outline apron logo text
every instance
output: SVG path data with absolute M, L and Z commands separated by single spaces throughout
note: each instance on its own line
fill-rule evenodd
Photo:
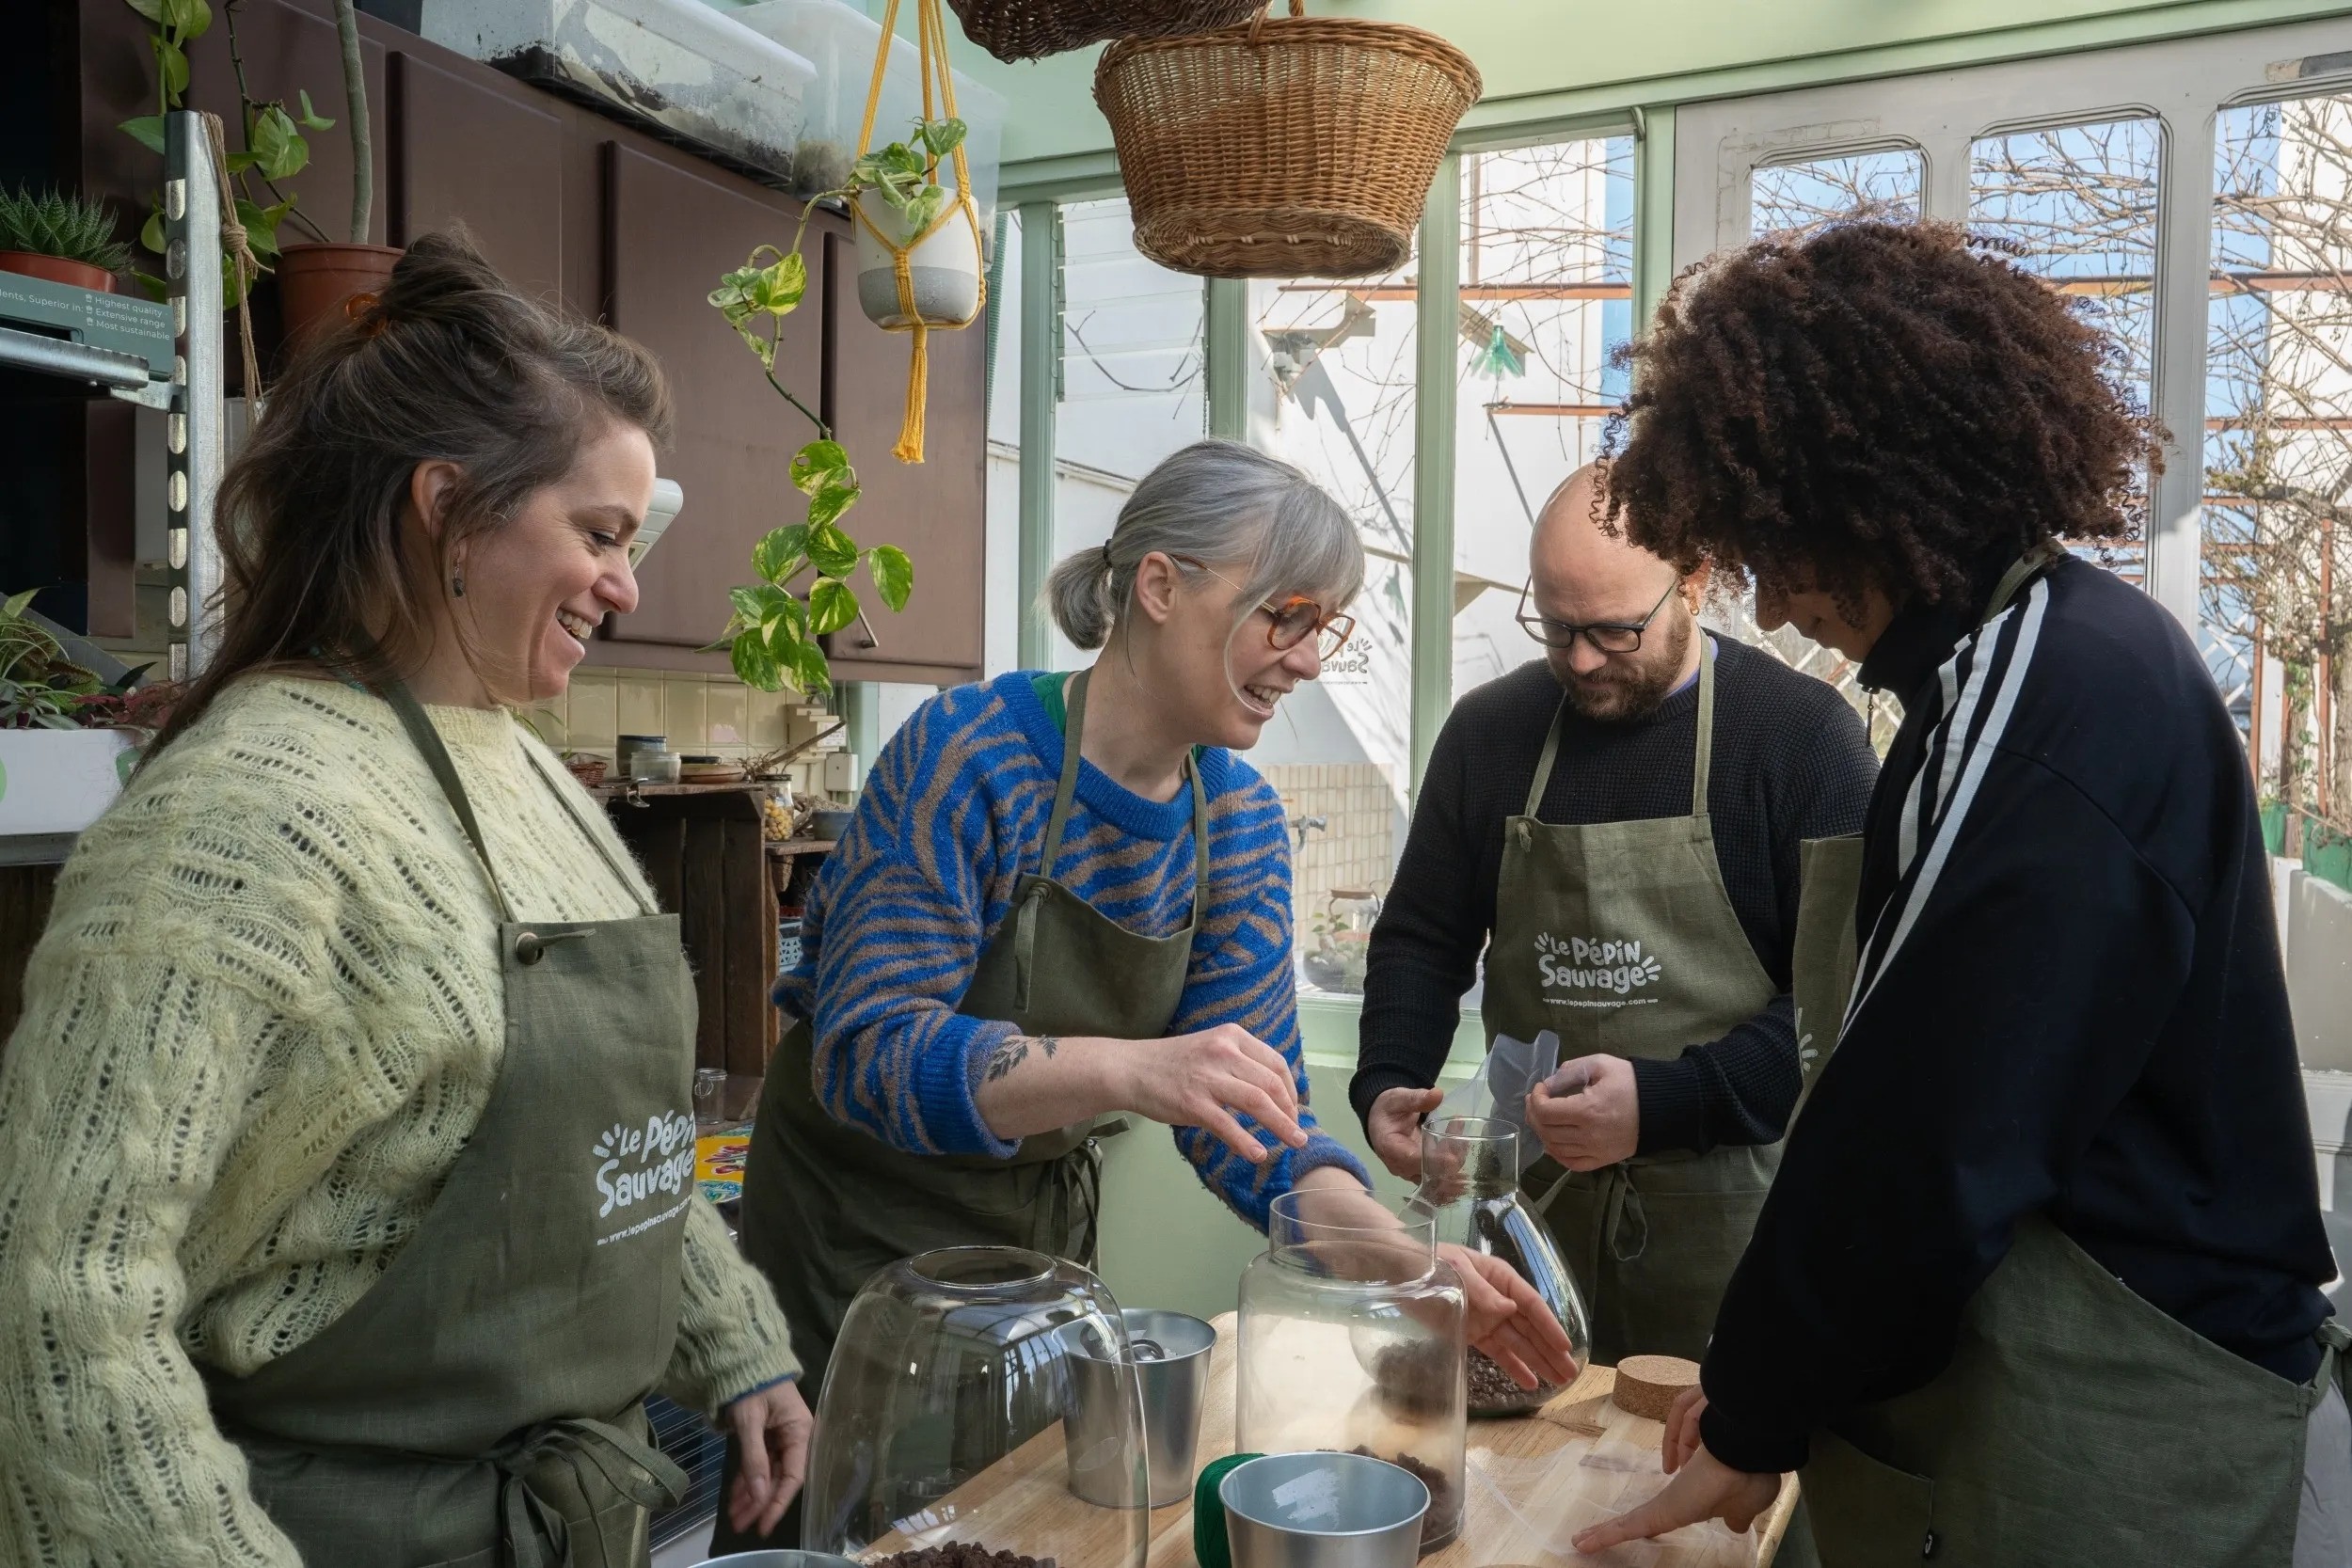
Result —
M 1538 970 L 1546 989 L 1602 990 L 1622 995 L 1657 981 L 1663 972 L 1656 956 L 1645 953 L 1641 942 L 1581 937 L 1562 938 L 1541 932 L 1535 939 Z
M 667 1111 L 651 1117 L 641 1130 L 617 1123 L 597 1138 L 590 1152 L 599 1161 L 594 1179 L 604 1202 L 596 1213 L 599 1219 L 649 1198 L 657 1193 L 678 1194 L 685 1191 L 692 1177 L 695 1156 L 694 1124 L 690 1117 Z M 637 1168 L 622 1170 L 623 1164 L 633 1159 Z

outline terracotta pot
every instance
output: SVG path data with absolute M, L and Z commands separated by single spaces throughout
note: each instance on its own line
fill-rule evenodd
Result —
M 0 249 L 0 270 L 104 293 L 116 293 L 116 280 L 113 275 L 95 265 L 40 254 Z
M 402 250 L 390 247 L 350 244 L 303 244 L 285 246 L 276 266 L 282 328 L 288 341 L 294 341 L 321 318 L 340 319 L 346 301 L 358 293 L 380 293 L 388 285 Z

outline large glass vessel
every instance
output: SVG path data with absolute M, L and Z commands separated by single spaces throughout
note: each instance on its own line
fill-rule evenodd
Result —
M 803 1508 L 803 1546 L 874 1563 L 910 1550 L 962 1544 L 1073 1568 L 1142 1568 L 1149 1546 L 1143 1411 L 1135 1377 L 1087 1379 L 1083 1419 L 1072 1420 L 1081 1395 L 1067 1357 L 1071 1335 L 1133 1365 L 1121 1311 L 1099 1279 L 1079 1265 L 1012 1247 L 958 1247 L 923 1254 L 884 1268 L 861 1291 L 846 1316 L 824 1380 Z M 1085 1472 L 1090 1495 L 1116 1499 L 1108 1504 L 1082 1500 L 1070 1489 L 1073 1469 Z M 1071 1452 L 1064 1435 L 1081 1430 L 1088 1452 Z
M 1421 1543 L 1424 1554 L 1450 1544 L 1459 1532 L 1464 1496 L 1466 1318 L 1462 1281 L 1438 1256 L 1432 1217 L 1393 1215 L 1367 1192 L 1319 1188 L 1282 1195 L 1272 1205 L 1268 1249 L 1247 1267 L 1240 1282 L 1236 1433 L 1239 1450 L 1268 1453 L 1314 1449 L 1359 1452 L 1401 1465 L 1422 1480 L 1433 1495 Z
M 1423 1124 L 1421 1184 L 1405 1212 L 1434 1224 L 1436 1243 L 1455 1244 L 1502 1259 L 1529 1282 L 1565 1327 L 1579 1369 L 1589 1363 L 1591 1338 L 1588 1310 L 1546 1224 L 1524 1202 L 1518 1181 L 1518 1132 L 1511 1124 L 1492 1118 L 1452 1117 Z M 1537 1408 L 1561 1391 L 1559 1384 L 1524 1388 L 1476 1349 L 1468 1352 L 1468 1407 L 1472 1417 L 1517 1415 Z

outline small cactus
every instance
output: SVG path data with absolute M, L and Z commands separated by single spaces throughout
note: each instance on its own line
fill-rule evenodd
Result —
M 115 238 L 115 219 L 103 204 L 54 190 L 37 192 L 28 187 L 12 191 L 0 188 L 0 250 L 14 250 L 91 264 L 113 274 L 126 273 L 132 261 L 131 245 Z

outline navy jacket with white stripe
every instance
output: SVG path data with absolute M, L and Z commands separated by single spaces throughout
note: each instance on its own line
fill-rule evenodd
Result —
M 2324 1231 L 2265 851 L 2245 751 L 2201 657 L 2181 626 L 2152 599 L 2094 564 L 2068 557 L 2040 575 L 1991 626 L 1976 627 L 2000 564 L 1989 565 L 1974 605 L 1906 608 L 1869 655 L 1862 678 L 1903 702 L 1905 716 L 1869 808 L 1858 918 L 1863 965 L 1839 1046 L 1792 1131 L 1774 1186 L 1727 1293 L 1705 1365 L 1704 1440 L 1724 1462 L 1750 1471 L 1792 1469 L 1805 1458 L 1807 1432 L 1851 1407 L 1922 1386 L 1948 1363 L 1961 1311 L 2005 1255 L 2016 1219 L 2038 1210 L 2139 1296 L 2215 1342 L 2291 1381 L 2312 1377 L 2333 1263 Z

